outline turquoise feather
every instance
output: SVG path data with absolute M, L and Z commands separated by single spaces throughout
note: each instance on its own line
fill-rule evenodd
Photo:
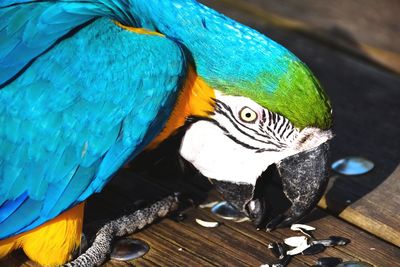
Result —
M 94 192 L 98 192 L 122 164 L 139 152 L 159 133 L 173 107 L 179 89 L 186 70 L 184 56 L 180 47 L 173 42 L 163 37 L 141 35 L 124 30 L 108 19 L 98 19 L 85 27 L 72 36 L 60 42 L 38 58 L 22 73 L 0 91 L 0 104 L 3 108 L 0 120 L 5 127 L 0 127 L 0 206 L 0 239 L 17 234 L 31 229 L 58 215 L 62 211 L 84 200 Z M 23 196 L 27 197 L 21 202 Z

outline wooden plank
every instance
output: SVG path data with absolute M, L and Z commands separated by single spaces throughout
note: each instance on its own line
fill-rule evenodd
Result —
M 324 2 L 309 0 L 304 2 L 292 1 L 271 1 L 253 0 L 249 1 L 241 0 L 223 0 L 219 1 L 205 0 L 201 0 L 201 2 L 233 17 L 237 14 L 244 15 L 254 21 L 298 33 L 321 42 L 335 47 L 361 59 L 365 60 L 395 72 L 400 73 L 400 53 L 399 49 L 400 39 L 398 36 L 399 27 L 397 21 L 397 10 L 400 10 L 400 4 L 394 0 L 386 0 L 381 2 L 392 2 L 386 5 L 393 8 L 385 8 L 389 14 L 383 17 L 378 13 L 374 15 L 375 21 L 381 21 L 373 25 L 377 28 L 371 29 L 370 17 L 375 11 L 374 7 L 376 4 L 381 5 L 380 1 L 370 1 L 362 6 L 371 8 L 356 8 L 360 6 L 352 4 L 352 1 L 338 1 L 342 3 L 333 5 Z M 354 20 L 354 14 L 361 10 L 367 10 L 368 14 L 359 16 L 363 25 L 357 25 Z M 328 12 L 335 11 L 334 17 L 330 20 Z
M 274 258 L 266 246 L 272 241 L 281 241 L 285 237 L 297 235 L 288 229 L 280 229 L 271 233 L 256 230 L 250 222 L 236 223 L 218 218 L 205 209 L 192 208 L 185 212 L 187 218 L 182 222 L 175 222 L 170 219 L 166 219 L 132 235 L 133 238 L 141 238 L 150 244 L 151 249 L 143 258 L 126 263 L 109 261 L 102 266 L 219 266 L 258 266 L 265 263 L 272 263 Z M 396 262 L 400 255 L 400 249 L 386 243 L 352 226 L 321 211 L 316 211 L 305 221 L 318 229 L 315 233 L 317 238 L 324 238 L 331 235 L 338 235 L 350 238 L 353 242 L 345 247 L 329 248 L 322 253 L 315 256 L 304 256 L 295 258 L 293 262 L 294 266 L 309 266 L 315 263 L 317 257 L 335 256 L 348 260 L 363 260 L 379 266 L 396 266 Z M 111 185 L 112 190 L 108 189 L 88 202 L 87 209 L 94 209 L 95 213 L 101 209 L 106 217 L 108 212 L 115 214 L 131 205 L 144 191 L 151 190 L 155 199 L 159 195 L 164 195 L 169 191 L 168 187 L 173 188 L 178 181 L 164 179 L 159 187 L 153 184 L 161 180 L 154 180 L 150 182 L 124 171 L 120 177 L 116 177 L 118 183 Z M 224 223 L 217 228 L 205 228 L 195 223 L 195 218 L 200 218 L 208 220 L 218 220 Z M 22 256 L 18 265 L 10 265 L 8 261 L 6 266 L 18 266 L 23 263 L 27 266 L 36 266 L 30 262 L 23 262 L 27 259 Z M 207 201 L 218 199 L 218 195 L 213 192 Z M 136 189 L 128 186 L 130 182 L 136 185 Z M 132 193 L 127 196 L 127 191 Z M 16 258 L 11 258 L 15 262 Z
M 89 200 L 86 211 L 92 209 L 95 213 L 101 209 L 104 216 L 97 215 L 97 220 L 102 220 L 107 218 L 108 214 L 123 214 L 128 209 L 125 207 L 131 207 L 131 203 L 144 199 L 153 201 L 171 193 L 166 190 L 155 186 L 151 183 L 146 183 L 135 174 L 122 170 L 119 176 L 115 178 L 113 182 L 103 190 L 102 194 L 97 195 Z M 212 263 L 199 257 L 187 250 L 179 251 L 179 246 L 166 240 L 158 235 L 154 234 L 151 230 L 147 229 L 146 230 L 133 234 L 131 238 L 139 238 L 145 241 L 150 245 L 150 252 L 144 256 L 144 259 L 150 262 L 155 266 L 214 266 Z M 140 259 L 132 261 L 135 265 L 142 266 Z M 91 223 L 92 216 L 86 222 Z M 152 226 L 157 227 L 158 223 Z
M 315 234 L 316 238 L 326 238 L 332 235 L 337 235 L 349 238 L 353 242 L 345 247 L 329 248 L 322 253 L 315 256 L 300 257 L 296 260 L 296 264 L 302 264 L 313 265 L 318 257 L 339 257 L 345 260 L 360 260 L 368 262 L 377 266 L 396 266 L 397 262 L 400 257 L 400 249 L 383 241 L 378 239 L 362 230 L 350 225 L 345 222 L 327 214 L 321 210 L 316 210 L 304 220 L 317 228 Z M 267 233 L 262 231 L 257 231 L 251 223 L 236 223 L 229 221 L 223 220 L 224 225 L 218 227 L 218 232 L 208 233 L 201 232 L 202 235 L 210 239 L 209 235 L 219 235 L 219 237 L 211 237 L 218 240 L 216 243 L 220 244 L 219 239 L 227 239 L 226 236 L 230 236 L 229 239 L 240 236 L 239 240 L 232 241 L 231 245 L 236 250 L 242 243 L 245 248 L 244 251 L 251 251 L 250 256 L 265 262 L 274 260 L 272 256 L 266 248 L 268 244 L 274 241 L 281 241 L 286 237 L 296 235 L 288 229 L 279 229 L 271 233 Z M 201 231 L 202 227 L 195 224 L 195 218 L 199 218 L 208 219 L 214 221 L 221 221 L 221 219 L 202 209 L 194 209 L 185 214 L 188 216 L 184 223 L 189 225 L 193 231 Z M 169 184 L 166 179 L 152 180 L 161 184 L 168 189 Z M 219 196 L 214 192 L 207 201 L 219 200 Z
M 400 249 L 395 246 L 378 239 L 374 236 L 358 228 L 351 226 L 343 221 L 331 216 L 328 217 L 322 210 L 317 210 L 313 215 L 320 218 L 313 222 L 315 222 L 314 226 L 320 230 L 316 232 L 316 238 L 322 238 L 332 234 L 340 236 L 344 236 L 350 239 L 352 243 L 345 247 L 335 247 L 339 250 L 347 253 L 358 259 L 368 262 L 376 266 L 399 266 L 400 253 Z
M 328 196 L 324 196 L 318 205 L 323 208 L 329 208 L 334 212 L 347 221 L 360 227 L 378 236 L 382 236 L 386 240 L 400 247 L 400 234 L 398 224 L 400 220 L 400 213 L 394 211 L 399 210 L 400 204 L 400 195 L 397 193 L 400 192 L 400 164 L 395 171 L 380 185 L 374 190 L 362 198 L 357 200 L 347 207 L 349 201 L 352 202 L 351 196 L 355 195 L 348 191 L 352 187 L 342 188 L 332 188 L 328 189 L 328 194 L 332 194 L 337 197 L 329 201 L 333 201 L 328 205 Z M 339 176 L 333 176 L 331 185 Z
M 369 234 L 334 217 L 327 214 L 321 210 L 316 209 L 303 221 L 317 228 L 315 232 L 315 237 L 320 239 L 335 235 L 348 238 L 353 241 L 348 246 L 342 247 L 329 248 L 323 253 L 313 256 L 302 257 L 298 258 L 305 263 L 311 265 L 315 264 L 315 260 L 319 257 L 329 257 L 331 256 L 343 258 L 345 260 L 360 260 L 365 261 L 377 266 L 396 266 L 397 262 L 400 257 L 400 249 L 386 243 Z M 231 229 L 230 233 L 235 232 L 239 232 L 245 235 L 250 239 L 256 240 L 264 245 L 264 253 L 266 253 L 265 248 L 267 244 L 273 241 L 282 241 L 285 237 L 297 235 L 288 229 L 279 229 L 271 233 L 266 233 L 262 231 L 256 231 L 251 223 L 236 223 L 229 221 L 223 220 L 224 224 Z M 195 210 L 196 215 L 220 221 L 221 219 L 210 213 L 206 216 L 207 211 L 201 210 Z M 213 201 L 219 198 L 214 194 L 209 201 Z
M 180 224 L 167 219 L 158 224 L 152 226 L 151 229 L 147 229 L 142 233 L 146 236 L 146 230 L 170 242 L 175 247 L 182 247 L 186 251 L 190 252 L 193 257 L 199 257 L 204 259 L 217 265 L 251 266 L 255 266 L 263 264 L 257 258 L 249 256 L 249 252 L 245 249 L 233 249 L 232 243 L 236 243 L 236 248 L 238 244 L 243 244 L 240 239 L 230 236 L 229 233 L 224 235 L 213 235 L 212 232 L 197 227 L 193 228 L 193 225 Z M 121 191 L 125 190 L 126 186 L 122 186 L 118 184 Z M 146 186 L 146 181 L 142 180 L 143 184 L 142 189 Z M 156 188 L 153 192 L 160 192 L 160 188 Z M 130 196 L 132 201 L 136 198 L 134 196 Z M 128 180 L 124 179 L 125 183 Z
M 137 266 L 146 267 L 150 267 L 157 266 L 156 264 L 150 261 L 143 259 L 139 259 L 131 262 L 124 262 L 111 260 L 102 265 L 104 267 L 132 267 Z
M 320 210 L 315 210 L 308 218 L 315 218 L 310 221 L 307 219 L 307 223 L 317 228 L 315 232 L 315 237 L 321 239 L 334 235 L 341 236 L 348 238 L 353 241 L 348 246 L 342 247 L 329 248 L 320 254 L 312 256 L 302 256 L 297 259 L 307 264 L 311 265 L 315 264 L 316 259 L 320 257 L 339 257 L 345 260 L 360 260 L 368 262 L 377 266 L 396 266 L 400 255 L 400 250 L 397 248 L 384 242 L 369 234 L 329 215 Z M 250 239 L 254 239 L 267 244 L 274 240 L 281 240 L 287 237 L 296 235 L 294 232 L 287 229 L 280 229 L 273 232 L 274 238 L 270 238 L 269 233 L 255 231 L 253 226 L 248 223 L 237 224 L 223 221 L 226 225 L 232 228 L 232 230 L 246 234 Z
M 168 265 L 170 266 L 174 265 L 183 266 L 215 266 L 213 263 L 196 255 L 186 249 L 184 249 L 180 246 L 175 243 L 170 242 L 163 237 L 156 234 L 150 229 L 140 232 L 136 233 L 132 236 L 135 238 L 139 238 L 145 241 L 150 245 L 151 249 L 149 254 L 153 253 L 154 257 L 158 260 L 153 259 L 153 262 L 157 262 L 162 266 Z
M 186 214 L 187 218 L 184 223 L 178 223 L 167 219 L 141 232 L 142 236 L 147 236 L 149 232 L 162 238 L 169 242 L 175 247 L 181 247 L 192 254 L 192 257 L 199 257 L 213 263 L 218 266 L 258 266 L 268 261 L 272 262 L 276 259 L 267 248 L 267 244 L 258 242 L 259 241 L 249 239 L 244 235 L 240 233 L 232 234 L 231 230 L 223 225 L 215 229 L 211 229 L 204 228 L 195 223 L 196 214 L 203 210 L 192 209 Z M 136 175 L 124 173 L 123 177 L 135 177 L 143 182 L 142 189 L 149 185 L 153 186 L 152 191 L 158 193 L 161 191 L 169 192 L 179 183 L 183 182 L 172 178 L 172 181 L 167 179 L 155 180 L 151 183 Z M 121 193 L 120 195 L 127 195 L 122 193 L 129 188 L 127 179 L 124 179 L 119 182 L 114 184 Z M 187 190 L 197 189 L 187 184 L 180 184 L 181 188 L 187 187 Z M 305 266 L 304 262 L 296 260 L 294 262 L 299 266 Z M 130 198 L 134 201 L 135 197 L 131 194 Z M 158 181 L 159 185 L 154 184 Z M 273 240 L 273 235 L 270 239 Z M 253 226 L 250 227 L 255 230 Z

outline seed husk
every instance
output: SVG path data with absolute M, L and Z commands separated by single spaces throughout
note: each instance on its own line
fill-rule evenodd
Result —
M 137 239 L 131 239 L 125 238 L 127 239 L 122 239 L 117 241 L 114 245 L 114 247 L 110 255 L 110 258 L 114 260 L 122 261 L 126 261 L 142 257 L 144 255 L 148 252 L 150 248 L 148 244 L 141 240 Z
M 230 204 L 228 202 L 224 201 L 218 203 L 211 208 L 211 212 L 219 217 L 224 219 L 229 220 L 237 221 L 241 219 L 245 216 Z
M 302 252 L 302 255 L 312 255 L 320 253 L 324 251 L 326 247 L 324 245 L 320 244 L 315 244 L 313 245 L 312 245 L 306 249 Z
M 331 236 L 327 239 L 322 239 L 314 240 L 310 243 L 315 244 L 321 244 L 327 247 L 332 246 L 343 246 L 348 244 L 349 242 L 350 244 L 350 239 L 345 238 L 343 237 L 335 236 Z
M 334 246 L 339 245 L 337 246 L 342 246 L 346 245 L 351 242 L 350 239 L 338 236 L 330 236 L 329 238 L 334 244 Z
M 211 208 L 220 202 L 216 201 L 213 201 L 214 202 L 204 203 L 206 204 L 201 204 L 197 207 L 204 209 L 205 208 Z
M 332 169 L 341 174 L 346 175 L 361 175 L 366 173 L 370 171 L 374 168 L 374 163 L 371 161 L 365 158 L 361 157 L 357 157 L 351 156 L 353 157 L 346 157 L 338 160 L 334 162 L 331 166 Z
M 316 262 L 317 266 L 330 267 L 334 267 L 341 263 L 342 263 L 343 260 L 341 258 L 333 257 L 321 257 L 323 258 L 318 258 L 318 260 Z
M 283 259 L 286 254 L 286 247 L 284 243 L 275 242 L 270 244 L 269 243 L 268 247 L 274 255 L 275 256 L 279 259 Z
M 303 243 L 303 244 L 299 246 L 294 248 L 294 249 L 287 251 L 287 255 L 296 255 L 301 253 L 305 250 L 310 247 L 310 245 L 306 243 Z
M 219 226 L 219 222 L 207 221 L 206 221 L 199 219 L 196 218 L 196 222 L 200 225 L 207 228 L 214 228 L 218 226 Z
M 308 225 L 302 224 L 295 224 L 291 225 L 290 229 L 294 231 L 299 231 L 303 230 L 308 231 L 312 231 L 316 230 L 316 228 Z
M 305 236 L 295 236 L 287 238 L 284 239 L 284 243 L 292 247 L 297 247 L 304 244 L 307 244 L 307 237 Z

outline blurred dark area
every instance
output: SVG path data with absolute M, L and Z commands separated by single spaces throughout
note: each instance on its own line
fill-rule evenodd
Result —
M 331 2 L 312 0 L 298 1 L 294 0 L 274 1 L 252 0 L 247 1 L 223 0 L 218 1 L 202 0 L 201 2 L 227 14 L 231 17 L 239 20 L 247 25 L 251 25 L 260 31 L 264 27 L 275 27 L 279 29 L 297 33 L 336 49 L 347 53 L 392 72 L 400 73 L 400 25 L 397 20 L 400 12 L 400 3 L 395 0 L 374 1 L 370 0 L 355 0 L 351 1 L 341 0 Z
M 347 41 L 354 44 L 361 43 L 392 52 L 400 53 L 400 39 L 399 35 L 400 29 L 400 25 L 398 16 L 400 13 L 400 3 L 396 0 L 383 0 L 379 1 L 367 0 L 339 0 L 331 1 L 305 0 L 301 1 L 291 0 L 274 1 L 250 0 L 247 3 L 256 5 L 267 11 L 283 17 L 285 17 L 305 23 L 330 35 L 334 38 L 340 40 Z

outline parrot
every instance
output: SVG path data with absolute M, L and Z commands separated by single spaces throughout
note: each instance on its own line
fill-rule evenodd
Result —
M 263 223 L 267 229 L 283 227 L 302 218 L 314 207 L 324 191 L 327 183 L 329 142 L 332 138 L 332 110 L 329 98 L 309 68 L 291 52 L 261 33 L 193 0 L 1 0 L 0 5 L 0 259 L 20 247 L 31 260 L 45 266 L 58 266 L 70 260 L 81 239 L 85 199 L 102 189 L 118 170 L 145 150 L 154 149 L 180 131 L 184 131 L 178 153 L 203 175 L 210 179 L 226 200 L 251 218 L 256 225 Z M 292 204 L 284 213 L 275 215 L 267 214 L 271 205 L 264 197 L 254 194 L 258 178 L 272 164 L 277 167 L 285 194 Z

